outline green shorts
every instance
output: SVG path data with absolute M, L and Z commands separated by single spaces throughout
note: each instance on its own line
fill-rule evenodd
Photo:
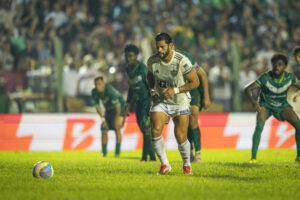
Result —
M 268 106 L 262 103 L 259 105 L 265 107 L 266 111 L 266 119 L 267 119 L 272 115 L 277 119 L 281 121 L 285 121 L 286 120 L 282 118 L 282 113 L 286 108 L 291 107 L 293 107 L 289 104 L 286 104 L 284 107 L 280 108 L 271 108 Z
M 201 96 L 198 89 L 197 88 L 195 89 L 190 91 L 191 96 L 191 100 L 190 105 L 192 106 L 196 106 L 200 108 L 201 106 Z
M 115 127 L 114 126 L 115 115 L 116 111 L 114 110 L 107 110 L 105 113 L 105 119 L 108 126 L 109 131 L 110 130 L 114 130 Z M 120 116 L 125 117 L 125 107 L 124 103 L 121 103 L 121 111 Z
M 142 124 L 150 125 L 150 113 L 151 99 L 149 98 L 145 99 L 141 99 L 136 102 L 136 116 L 137 122 L 139 126 L 139 127 L 142 131 Z

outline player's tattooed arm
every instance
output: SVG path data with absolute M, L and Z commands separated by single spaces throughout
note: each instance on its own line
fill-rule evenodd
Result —
M 259 104 L 254 98 L 252 92 L 255 89 L 260 88 L 258 84 L 254 81 L 252 82 L 251 82 L 247 85 L 245 87 L 244 91 L 246 94 L 246 95 L 252 104 L 255 108 L 257 112 L 260 112 L 261 110 L 261 108 Z
M 179 92 L 184 92 L 192 90 L 198 87 L 200 83 L 197 75 L 195 71 L 193 70 L 192 70 L 184 76 L 185 80 L 187 80 L 187 83 L 184 85 L 180 87 L 179 88 Z
M 197 75 L 195 71 L 193 70 L 191 70 L 191 71 L 184 76 L 184 77 L 187 82 L 186 84 L 177 88 L 168 88 L 164 89 L 163 93 L 166 99 L 171 98 L 175 95 L 175 94 L 183 92 L 189 91 L 198 87 L 200 83 Z

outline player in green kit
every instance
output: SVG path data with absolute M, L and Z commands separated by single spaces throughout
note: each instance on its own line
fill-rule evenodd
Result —
M 120 156 L 120 149 L 122 137 L 121 132 L 121 128 L 123 127 L 125 114 L 124 111 L 125 107 L 125 103 L 123 98 L 119 92 L 109 84 L 104 81 L 103 77 L 98 77 L 94 79 L 95 87 L 92 91 L 92 97 L 93 103 L 96 109 L 102 120 L 101 129 L 102 134 L 101 138 L 102 142 L 102 151 L 104 158 L 107 154 L 108 130 L 114 130 L 116 134 L 116 141 L 115 156 L 118 157 Z M 105 113 L 104 115 L 99 103 L 100 99 L 105 107 Z
M 148 154 L 151 161 L 155 161 L 156 159 L 154 150 L 152 146 L 151 138 L 150 125 L 150 114 L 149 114 L 151 99 L 150 91 L 147 82 L 147 75 L 148 69 L 143 63 L 138 61 L 137 57 L 139 53 L 139 49 L 134 45 L 130 44 L 125 47 L 125 57 L 127 64 L 126 70 L 127 79 L 129 84 L 129 88 L 128 95 L 125 108 L 125 113 L 127 113 L 129 109 L 129 103 L 133 98 L 136 102 L 135 107 L 137 122 L 140 129 L 143 134 L 143 148 L 141 161 L 147 161 Z
M 293 54 L 299 67 L 300 67 L 300 46 L 296 46 L 293 50 Z
M 252 153 L 250 163 L 256 163 L 257 153 L 261 135 L 265 122 L 268 118 L 272 115 L 281 121 L 287 120 L 294 127 L 296 132 L 295 134 L 297 150 L 297 154 L 296 161 L 300 161 L 300 121 L 298 116 L 295 112 L 291 106 L 287 101 L 287 94 L 289 87 L 293 85 L 300 90 L 300 81 L 296 79 L 295 75 L 285 71 L 288 63 L 287 57 L 283 54 L 277 53 L 272 56 L 271 60 L 272 66 L 272 70 L 268 71 L 263 74 L 255 81 L 248 84 L 245 89 L 245 93 L 255 108 L 257 112 L 257 118 L 256 127 L 253 135 L 252 142 Z M 258 102 L 253 98 L 252 94 L 252 90 L 256 89 L 260 87 L 260 93 Z
M 299 68 L 300 71 L 300 46 L 296 46 L 293 50 L 293 54 L 297 63 L 297 64 Z M 300 95 L 300 89 L 295 95 L 294 93 L 294 99 L 293 97 L 294 102 L 296 102 Z
M 203 109 L 207 109 L 210 105 L 211 104 L 209 94 L 207 77 L 206 73 L 198 64 L 192 57 L 191 55 L 184 51 L 180 50 L 175 50 L 178 52 L 186 56 L 190 61 L 194 67 L 194 69 L 196 72 L 198 76 L 200 83 L 200 84 L 197 88 L 190 91 L 191 96 L 191 100 L 190 104 L 191 106 L 190 111 L 191 109 L 191 115 L 189 116 L 188 139 L 191 144 L 191 162 L 196 162 L 198 163 L 202 161 L 201 158 L 201 134 L 198 123 L 198 118 L 199 112 Z M 194 151 L 195 148 L 195 153 Z

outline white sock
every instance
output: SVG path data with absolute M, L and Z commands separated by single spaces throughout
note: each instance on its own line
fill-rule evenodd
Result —
M 162 136 L 156 138 L 152 138 L 152 144 L 155 151 L 158 157 L 161 162 L 162 165 L 169 165 L 169 163 L 167 159 L 165 148 L 165 142 Z
M 188 140 L 186 140 L 186 141 L 180 144 L 178 144 L 178 148 L 180 152 L 183 162 L 183 166 L 188 166 L 192 165 L 190 163 L 190 144 Z

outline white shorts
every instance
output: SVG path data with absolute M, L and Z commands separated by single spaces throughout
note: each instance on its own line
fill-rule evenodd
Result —
M 160 104 L 153 105 L 150 110 L 150 112 L 163 112 L 167 114 L 167 115 L 171 117 L 175 117 L 181 115 L 190 115 L 190 107 L 186 106 L 185 106 L 171 105 L 163 103 L 158 103 Z

